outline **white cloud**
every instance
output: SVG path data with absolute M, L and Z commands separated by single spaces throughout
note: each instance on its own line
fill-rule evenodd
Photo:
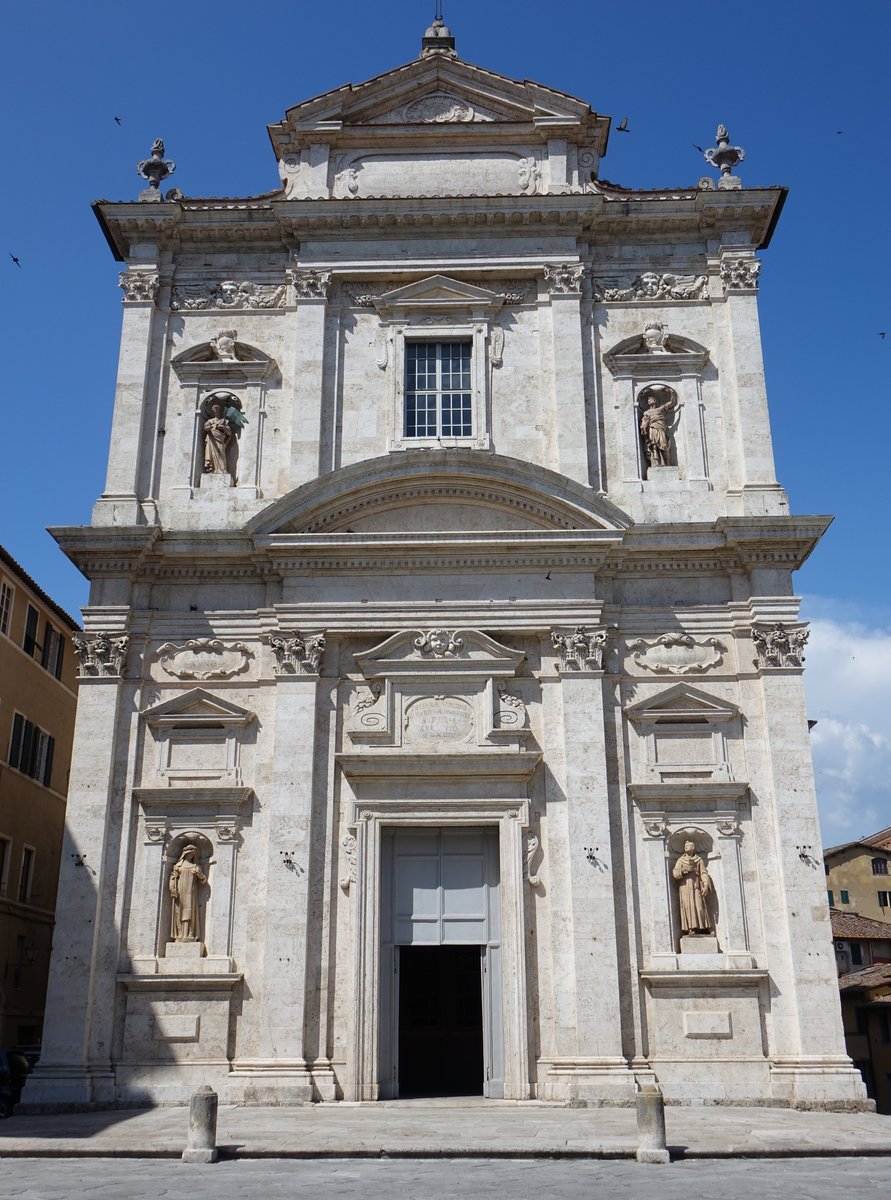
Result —
M 821 617 L 813 621 L 806 660 L 805 684 L 810 718 L 819 721 L 811 736 L 824 843 L 828 845 L 865 835 L 891 824 L 891 629 Z

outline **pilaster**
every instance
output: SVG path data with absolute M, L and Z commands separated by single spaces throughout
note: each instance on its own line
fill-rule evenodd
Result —
M 295 382 L 292 424 L 290 473 L 287 487 L 295 488 L 316 478 L 320 471 L 320 450 L 322 443 L 322 416 L 325 391 L 325 339 L 328 293 L 331 281 L 330 273 L 295 267 L 288 272 L 296 298 L 297 333 L 295 347 L 294 378 Z
M 107 473 L 105 488 L 94 509 L 94 524 L 136 525 L 142 520 L 137 488 L 144 449 L 143 428 L 148 401 L 159 278 L 157 263 L 141 263 L 120 274 L 120 285 L 124 293 L 122 327 Z
M 555 423 L 556 468 L 560 473 L 585 485 L 590 484 L 590 473 L 581 310 L 584 269 L 583 264 L 564 264 L 560 266 L 545 268 L 545 284 L 550 296 L 551 353 L 553 358 L 552 385 L 552 418 Z

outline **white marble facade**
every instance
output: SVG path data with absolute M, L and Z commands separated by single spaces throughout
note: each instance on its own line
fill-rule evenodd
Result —
M 374 1100 L 399 1093 L 394 990 L 390 875 L 412 838 L 471 847 L 483 873 L 476 925 L 402 914 L 411 938 L 470 940 L 486 957 L 487 1095 L 628 1104 L 640 1083 L 658 1081 L 669 1100 L 836 1107 L 864 1105 L 864 1090 L 843 1049 L 801 676 L 804 637 L 790 575 L 816 546 L 827 518 L 792 516 L 774 470 L 757 319 L 758 251 L 768 244 L 785 193 L 723 181 L 673 192 L 628 192 L 597 181 L 610 123 L 579 99 L 462 63 L 443 35 L 415 63 L 298 105 L 271 129 L 283 190 L 242 200 L 160 199 L 98 204 L 98 217 L 123 268 L 123 327 L 107 483 L 89 527 L 54 530 L 61 545 L 93 582 L 84 625 L 97 650 L 83 666 L 44 1053 L 24 1099 L 32 1106 L 180 1103 L 206 1082 L 227 1102 L 284 1104 L 315 1099 Z M 463 346 L 467 421 L 459 437 L 443 425 L 419 435 L 406 427 L 408 362 L 419 346 Z M 709 871 L 712 934 L 682 938 L 673 867 L 690 839 Z M 193 845 L 199 942 L 171 942 L 170 871 Z M 651 462 L 640 429 L 649 394 L 664 406 L 662 462 Z M 205 428 L 218 402 L 224 423 L 217 468 L 206 472 Z M 754 636 L 781 629 L 771 657 Z

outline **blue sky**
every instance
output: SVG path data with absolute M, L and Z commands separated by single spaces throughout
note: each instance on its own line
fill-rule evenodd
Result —
M 836 513 L 836 522 L 796 582 L 810 616 L 819 618 L 812 640 L 820 674 L 810 692 L 819 719 L 867 729 L 871 771 L 861 778 L 844 747 L 827 750 L 841 802 L 820 801 L 840 839 L 870 822 L 891 823 L 891 570 L 888 565 L 889 393 L 891 326 L 887 49 L 891 36 L 891 3 L 853 0 L 844 6 L 757 0 L 734 6 L 688 0 L 600 6 L 575 0 L 549 5 L 523 0 L 446 0 L 445 13 L 463 58 L 511 76 L 535 79 L 586 98 L 599 112 L 629 119 L 629 135 L 613 135 L 602 175 L 634 187 L 690 185 L 708 170 L 692 144 L 709 145 L 720 120 L 748 153 L 739 173 L 749 185 L 787 184 L 792 190 L 772 245 L 764 255 L 760 307 L 778 471 L 796 513 Z M 0 540 L 72 615 L 86 599 L 86 584 L 44 531 L 47 525 L 85 523 L 103 484 L 120 322 L 117 270 L 89 207 L 92 200 L 135 198 L 141 185 L 134 168 L 158 135 L 179 167 L 171 182 L 192 196 L 255 194 L 278 186 L 275 160 L 265 129 L 289 104 L 413 59 L 433 10 L 433 0 L 344 1 L 327 5 L 271 0 L 251 10 L 231 0 L 137 3 L 130 0 L 51 1 L 6 9 L 3 94 L 5 186 L 0 197 L 0 324 L 5 352 Z M 865 694 L 856 677 L 848 690 L 855 715 L 838 710 L 840 651 L 824 653 L 816 639 L 850 638 L 888 669 Z

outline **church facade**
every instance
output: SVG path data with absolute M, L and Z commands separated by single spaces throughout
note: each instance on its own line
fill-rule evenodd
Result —
M 434 24 L 415 62 L 294 106 L 269 130 L 282 188 L 262 197 L 197 200 L 160 187 L 171 167 L 159 142 L 141 168 L 150 185 L 137 202 L 98 202 L 96 215 L 122 270 L 123 326 L 107 483 L 89 527 L 53 531 L 92 584 L 80 652 L 80 693 L 43 1057 L 23 1099 L 33 1107 L 183 1102 L 206 1082 L 227 1102 L 270 1104 L 450 1094 L 627 1104 L 640 1084 L 659 1082 L 668 1101 L 858 1107 L 866 1095 L 843 1047 L 802 684 L 804 642 L 791 575 L 814 548 L 829 519 L 792 515 L 774 469 L 758 328 L 758 252 L 770 242 L 784 190 L 744 187 L 732 171 L 741 156 L 722 128 L 712 157 L 721 174 L 679 191 L 631 191 L 599 180 L 611 122 L 577 97 L 463 63 L 445 26 Z

